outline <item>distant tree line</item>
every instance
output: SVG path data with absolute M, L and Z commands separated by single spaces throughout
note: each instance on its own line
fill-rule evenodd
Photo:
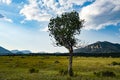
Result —
M 85 57 L 120 57 L 120 53 L 74 53 L 73 57 L 74 56 L 78 56 Z M 67 53 L 31 53 L 29 54 L 12 54 L 0 55 L 1 56 L 69 56 L 69 54 Z

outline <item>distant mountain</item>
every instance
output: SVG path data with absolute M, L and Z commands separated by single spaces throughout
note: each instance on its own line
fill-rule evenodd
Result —
M 14 54 L 24 54 L 20 51 L 18 50 L 12 50 L 10 51 Z
M 8 50 L 2 47 L 0 47 L 0 55 L 5 55 L 10 54 L 12 53 Z
M 17 54 L 26 54 L 33 53 L 31 51 L 27 50 L 20 50 L 22 51 L 18 50 L 11 50 L 12 53 Z
M 74 52 L 75 53 L 116 53 L 120 52 L 120 44 L 117 44 L 105 41 L 103 42 L 98 41 L 98 42 L 91 44 L 82 48 L 75 49 Z
M 25 54 L 33 53 L 29 50 L 22 50 L 21 52 Z

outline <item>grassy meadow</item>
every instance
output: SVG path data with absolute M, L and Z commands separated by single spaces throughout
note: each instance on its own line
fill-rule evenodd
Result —
M 108 57 L 110 58 L 106 58 L 98 57 L 100 58 L 90 57 L 74 57 L 73 60 L 73 65 L 74 75 L 73 77 L 69 77 L 67 74 L 68 61 L 68 57 L 66 56 L 0 56 L 0 80 L 120 80 L 120 58 L 114 58 Z

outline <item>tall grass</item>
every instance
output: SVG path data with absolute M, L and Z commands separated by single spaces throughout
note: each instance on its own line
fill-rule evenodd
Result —
M 106 58 L 98 57 L 100 58 L 90 57 L 74 57 L 73 62 L 73 67 L 74 73 L 77 74 L 73 77 L 70 77 L 67 75 L 68 59 L 66 56 L 23 56 L 13 56 L 15 57 L 9 56 L 0 56 L 0 80 L 120 80 L 120 66 L 118 64 L 120 63 L 120 59 L 118 58 Z M 104 73 L 105 74 L 110 73 L 113 72 L 115 73 L 115 76 L 112 77 L 108 76 L 104 76 Z M 99 73 L 102 74 L 103 76 L 96 76 L 97 73 L 98 75 Z M 113 65 L 114 63 L 118 63 L 114 65 Z M 108 72 L 105 72 L 103 71 L 107 71 Z M 112 63 L 112 67 L 111 65 Z M 96 74 L 95 73 L 96 71 Z

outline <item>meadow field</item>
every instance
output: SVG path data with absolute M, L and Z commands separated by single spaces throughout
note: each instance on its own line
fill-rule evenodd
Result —
M 78 57 L 78 56 L 73 58 L 73 65 L 74 75 L 73 77 L 69 77 L 67 74 L 68 60 L 68 56 L 0 56 L 0 80 L 120 80 L 120 58 L 115 58 L 107 57 L 109 58 L 97 57 L 99 58 L 93 57 Z

